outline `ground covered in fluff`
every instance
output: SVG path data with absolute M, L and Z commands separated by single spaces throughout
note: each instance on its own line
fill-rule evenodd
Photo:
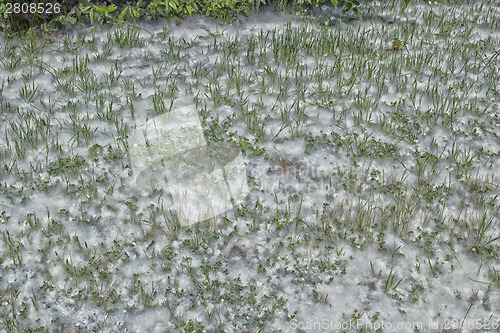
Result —
M 375 2 L 361 7 L 365 20 L 344 20 L 328 7 L 321 16 L 287 15 L 261 8 L 259 12 L 227 26 L 203 17 L 191 17 L 181 22 L 157 22 L 106 30 L 83 29 L 50 41 L 36 36 L 1 41 L 0 56 L 0 324 L 3 331 L 81 332 L 300 332 L 375 331 L 422 332 L 499 330 L 500 314 L 499 186 L 500 182 L 499 68 L 500 6 L 496 0 L 465 3 Z M 168 193 L 155 183 L 139 189 L 130 163 L 129 135 L 143 121 L 183 107 L 196 108 L 207 144 L 229 143 L 238 146 L 243 156 L 250 191 L 242 204 L 213 219 L 183 227 L 159 204 Z

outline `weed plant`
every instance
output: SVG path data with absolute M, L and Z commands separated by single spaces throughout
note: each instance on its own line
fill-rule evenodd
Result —
M 136 20 L 154 20 L 164 17 L 180 20 L 184 17 L 201 14 L 219 19 L 230 23 L 240 15 L 248 16 L 251 9 L 258 12 L 260 6 L 271 5 L 285 11 L 293 10 L 298 7 L 309 8 L 313 6 L 319 7 L 325 4 L 325 0 L 211 0 L 207 1 L 191 0 L 137 0 L 105 1 L 71 0 L 61 2 L 49 3 L 19 1 L 15 2 L 0 0 L 0 31 L 4 31 L 9 38 L 20 32 L 31 31 L 52 33 L 79 24 L 89 24 L 93 25 L 112 24 L 132 26 Z M 341 5 L 344 13 L 352 11 L 362 19 L 358 0 L 330 0 L 335 7 Z

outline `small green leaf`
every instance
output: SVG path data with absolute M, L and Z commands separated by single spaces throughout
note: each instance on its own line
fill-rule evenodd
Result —
M 120 13 L 119 15 L 119 19 L 122 20 L 127 13 L 129 9 L 129 7 L 125 7 Z
M 337 8 L 338 2 L 338 0 L 331 0 L 332 5 L 336 8 Z
M 361 21 L 363 20 L 362 15 L 358 7 L 354 7 L 353 10 L 354 13 L 358 16 Z
M 347 2 L 344 7 L 343 9 L 343 13 L 345 13 L 349 11 L 350 9 L 351 11 L 352 6 L 352 2 Z
M 1 4 L 0 5 L 0 14 L 2 14 L 6 20 L 8 17 L 8 13 L 6 13 L 6 7 L 3 3 Z
M 105 6 L 95 6 L 95 9 L 98 11 L 103 13 L 107 11 L 107 7 Z

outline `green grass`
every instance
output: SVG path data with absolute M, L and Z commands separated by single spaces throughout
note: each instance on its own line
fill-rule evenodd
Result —
M 303 23 L 247 36 L 222 32 L 226 27 L 199 29 L 204 32 L 194 40 L 181 39 L 169 25 L 149 39 L 141 29 L 128 25 L 108 33 L 101 43 L 98 29 L 87 37 L 67 35 L 50 44 L 28 34 L 1 45 L 0 127 L 0 224 L 2 231 L 0 258 L 2 273 L 20 276 L 19 284 L 8 282 L 0 290 L 0 322 L 5 331 L 52 331 L 73 320 L 49 309 L 54 299 L 65 309 L 73 309 L 68 303 L 83 304 L 101 316 L 82 330 L 106 330 L 114 325 L 103 318 L 123 312 L 158 310 L 166 314 L 173 330 L 185 332 L 222 331 L 272 331 L 271 324 L 285 325 L 305 311 L 300 305 L 328 306 L 339 297 L 327 291 L 348 279 L 359 278 L 359 286 L 379 291 L 400 307 L 419 307 L 436 292 L 448 290 L 481 309 L 494 308 L 499 286 L 499 234 L 498 133 L 498 38 L 477 36 L 478 29 L 498 29 L 498 6 L 493 2 L 448 5 L 446 0 L 435 6 L 448 14 L 437 15 L 433 7 L 414 1 L 382 4 L 379 10 L 412 23 L 401 24 L 375 20 L 331 26 Z M 131 175 L 127 137 L 137 119 L 168 113 L 180 102 L 191 102 L 198 110 L 207 141 L 236 143 L 245 156 L 252 191 L 245 202 L 223 216 L 186 229 L 158 203 L 163 190 L 156 188 L 145 194 L 136 193 L 129 181 Z M 344 309 L 344 323 L 365 316 L 375 321 L 384 309 L 356 303 L 359 309 Z M 353 259 L 363 253 L 372 253 L 378 260 L 364 260 L 369 275 L 349 276 Z M 151 47 L 143 58 L 144 67 L 119 59 L 121 52 Z M 442 283 L 450 276 L 463 278 L 457 286 Z M 305 147 L 299 158 L 290 151 L 297 147 Z M 292 301 L 283 288 L 300 295 Z M 22 277 L 34 280 L 28 289 Z M 52 200 L 65 206 L 55 210 Z

